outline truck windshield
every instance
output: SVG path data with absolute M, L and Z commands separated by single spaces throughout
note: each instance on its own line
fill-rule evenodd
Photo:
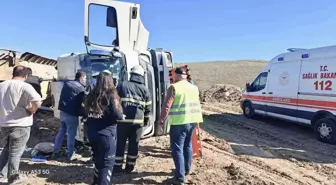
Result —
M 98 74 L 102 71 L 105 70 L 109 70 L 117 80 L 118 82 L 121 78 L 121 72 L 123 67 L 121 58 L 104 57 L 88 56 L 84 58 L 84 59 L 81 63 L 81 67 L 83 71 L 87 74 L 87 80 L 88 84 L 96 83 L 95 82 L 95 78 L 94 80 L 93 76 Z

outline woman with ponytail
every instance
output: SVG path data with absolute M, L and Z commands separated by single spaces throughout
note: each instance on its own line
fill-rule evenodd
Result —
M 103 71 L 97 76 L 97 80 L 95 86 L 87 96 L 85 103 L 85 110 L 87 114 L 87 133 L 88 139 L 92 148 L 93 153 L 94 165 L 94 180 L 93 184 L 102 185 L 112 184 L 112 176 L 113 168 L 115 160 L 117 129 L 116 131 L 117 124 L 117 120 L 122 120 L 123 118 L 122 108 L 120 104 L 120 100 L 113 82 L 112 74 L 108 71 Z

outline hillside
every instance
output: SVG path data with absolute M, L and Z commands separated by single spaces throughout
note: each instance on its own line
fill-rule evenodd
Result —
M 193 79 L 200 89 L 203 90 L 209 89 L 213 84 L 233 84 L 237 85 L 242 88 L 245 87 L 246 83 L 254 79 L 259 72 L 267 63 L 266 61 L 240 61 L 223 61 L 209 62 L 185 63 L 190 65 L 191 74 Z

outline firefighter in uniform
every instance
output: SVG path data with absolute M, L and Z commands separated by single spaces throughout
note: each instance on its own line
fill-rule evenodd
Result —
M 172 154 L 175 166 L 175 172 L 174 177 L 167 180 L 172 184 L 184 184 L 185 176 L 189 174 L 191 169 L 192 159 L 192 135 L 197 123 L 203 122 L 201 107 L 199 99 L 199 91 L 197 87 L 187 81 L 187 75 L 186 71 L 182 68 L 177 68 L 175 71 L 175 83 L 170 86 L 167 92 L 166 98 L 162 106 L 162 110 L 160 118 L 160 123 L 163 129 L 165 120 L 168 118 L 171 125 L 170 130 L 170 138 Z
M 149 125 L 149 117 L 151 110 L 151 103 L 152 105 L 151 95 L 148 88 L 145 86 L 144 69 L 139 65 L 132 68 L 130 73 L 131 73 L 130 81 L 125 81 L 118 86 L 118 93 L 120 97 L 121 103 L 125 117 L 123 120 L 118 120 L 117 133 L 117 148 L 115 160 L 114 173 L 119 173 L 123 171 L 122 167 L 124 159 L 124 154 L 126 142 L 128 139 L 128 150 L 127 154 L 125 171 L 129 173 L 133 172 L 138 154 L 139 142 L 142 135 L 143 127 Z

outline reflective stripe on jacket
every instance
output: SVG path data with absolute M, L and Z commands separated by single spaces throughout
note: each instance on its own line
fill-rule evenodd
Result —
M 130 81 L 125 81 L 117 87 L 119 94 L 124 115 L 126 116 L 124 120 L 118 120 L 119 123 L 140 124 L 149 121 L 150 114 L 152 109 L 152 100 L 151 95 L 148 88 L 144 84 L 144 77 L 136 74 L 132 74 Z
M 171 85 L 174 87 L 175 91 L 174 101 L 173 104 L 170 109 L 169 116 L 169 122 L 173 125 L 181 125 L 191 123 L 199 123 L 203 122 L 202 112 L 200 103 L 199 98 L 199 92 L 197 87 L 184 80 Z

